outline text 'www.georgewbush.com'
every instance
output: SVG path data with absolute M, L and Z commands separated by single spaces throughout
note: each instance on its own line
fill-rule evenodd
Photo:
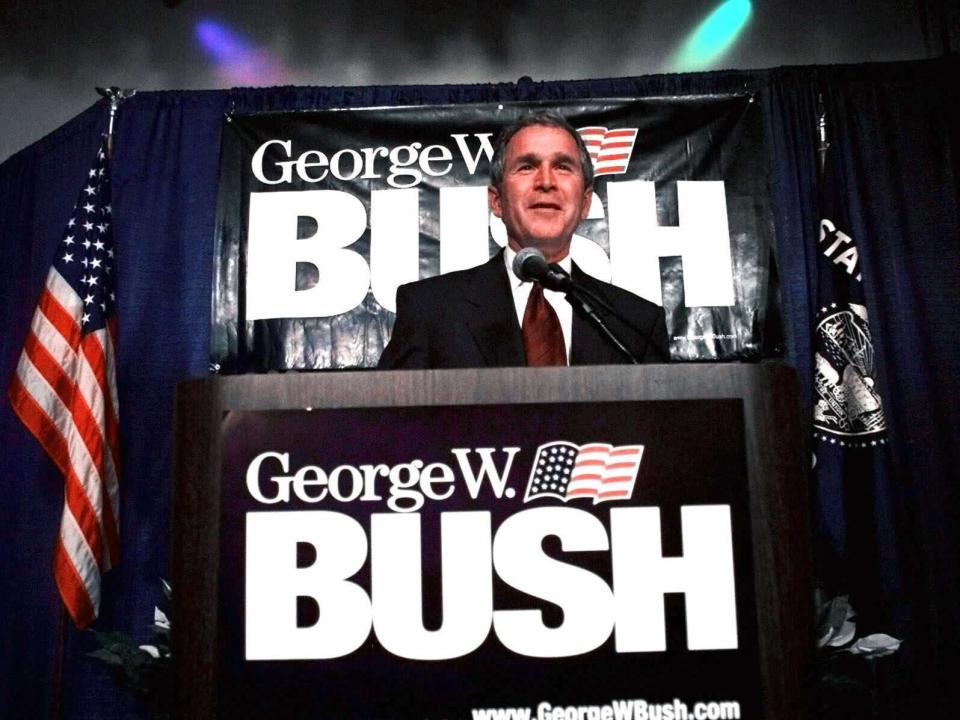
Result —
M 678 698 L 669 703 L 651 703 L 644 700 L 634 699 L 630 700 L 614 700 L 607 704 L 601 705 L 555 706 L 547 702 L 541 702 L 535 707 L 485 708 L 471 710 L 471 720 L 740 720 L 740 703 L 735 701 L 699 702 L 690 707 Z

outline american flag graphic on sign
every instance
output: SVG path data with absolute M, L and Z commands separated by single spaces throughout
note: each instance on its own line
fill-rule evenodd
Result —
M 64 476 L 64 505 L 54 551 L 54 577 L 65 606 L 77 627 L 85 627 L 95 619 L 99 611 L 101 574 L 116 564 L 119 555 L 118 422 L 115 355 L 117 337 L 114 280 L 116 264 L 113 240 L 110 180 L 104 144 L 87 176 L 48 273 L 9 391 L 11 406 Z
M 610 174 L 621 174 L 626 172 L 638 132 L 638 128 L 614 129 L 609 129 L 605 127 L 584 127 L 577 130 L 583 139 L 590 154 L 593 163 L 595 176 Z
M 606 501 L 628 499 L 632 496 L 644 448 L 642 445 L 615 446 L 602 443 L 591 443 L 579 445 L 565 441 L 555 441 L 539 446 L 529 478 L 524 502 L 543 497 L 551 497 L 564 501 L 581 498 L 593 499 L 594 504 Z

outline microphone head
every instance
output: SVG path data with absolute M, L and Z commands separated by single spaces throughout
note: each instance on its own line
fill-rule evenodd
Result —
M 520 280 L 525 282 L 542 278 L 549 268 L 544 255 L 539 249 L 532 247 L 524 247 L 516 255 L 512 264 L 512 269 L 515 276 Z

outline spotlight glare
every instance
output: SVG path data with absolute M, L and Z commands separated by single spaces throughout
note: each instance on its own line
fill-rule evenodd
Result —
M 197 41 L 213 60 L 222 84 L 247 86 L 260 85 L 276 85 L 288 83 L 293 74 L 268 50 L 255 47 L 241 35 L 223 24 L 211 19 L 202 19 L 196 25 L 195 30 Z
M 241 55 L 249 49 L 246 43 L 226 27 L 216 21 L 204 19 L 198 22 L 196 26 L 196 35 L 202 46 L 219 61 L 228 61 Z
M 686 40 L 678 52 L 675 65 L 677 71 L 687 71 L 706 68 L 718 60 L 732 45 L 746 24 L 752 12 L 751 0 L 726 0 L 711 13 L 694 31 Z

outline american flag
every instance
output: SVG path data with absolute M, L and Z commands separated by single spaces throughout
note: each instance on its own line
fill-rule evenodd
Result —
M 577 130 L 583 139 L 590 154 L 594 167 L 595 176 L 610 174 L 621 174 L 626 172 L 638 132 L 638 128 L 610 129 L 603 127 L 584 127 Z
M 606 501 L 631 498 L 633 492 L 644 448 L 642 445 L 617 446 L 601 443 L 578 445 L 565 441 L 555 441 L 539 446 L 529 478 L 524 502 L 541 497 L 553 497 L 564 502 L 579 498 L 591 498 L 595 504 Z
M 77 627 L 86 627 L 96 618 L 99 608 L 101 575 L 117 562 L 119 550 L 118 519 L 118 423 L 115 354 L 117 334 L 115 300 L 115 253 L 113 240 L 110 180 L 104 144 L 98 153 L 66 227 L 42 291 L 8 394 L 13 408 L 65 477 L 65 498 L 58 538 L 54 550 L 54 577 L 65 606 Z

